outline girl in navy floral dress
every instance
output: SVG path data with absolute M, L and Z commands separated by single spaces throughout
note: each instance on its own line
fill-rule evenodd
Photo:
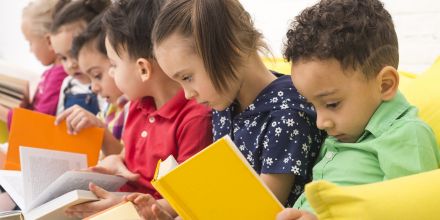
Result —
M 153 31 L 153 39 L 157 61 L 164 71 L 183 86 L 187 98 L 206 104 L 213 108 L 213 125 L 214 141 L 228 134 L 248 161 L 279 200 L 286 205 L 291 205 L 302 192 L 305 184 L 311 180 L 312 169 L 325 135 L 315 126 L 316 116 L 313 108 L 295 89 L 289 76 L 280 76 L 269 71 L 262 62 L 258 52 L 266 47 L 261 34 L 254 27 L 250 17 L 237 0 L 175 0 L 166 5 L 159 16 Z
M 249 15 L 237 0 L 175 0 L 169 2 L 163 9 L 156 22 L 153 32 L 153 41 L 156 59 L 166 74 L 181 84 L 188 99 L 194 99 L 213 108 L 213 129 L 215 141 L 225 135 L 230 135 L 237 146 L 273 193 L 285 205 L 291 206 L 303 190 L 305 184 L 311 180 L 313 167 L 325 135 L 315 126 L 316 116 L 313 108 L 295 89 L 289 76 L 281 76 L 268 70 L 263 63 L 259 55 L 259 50 L 266 48 L 261 35 L 254 27 Z M 152 211 L 148 211 L 149 207 L 141 207 L 141 204 L 151 204 L 151 199 L 144 195 L 144 203 L 138 194 L 127 197 L 138 204 L 138 208 L 146 215 L 156 214 L 163 210 L 154 205 Z

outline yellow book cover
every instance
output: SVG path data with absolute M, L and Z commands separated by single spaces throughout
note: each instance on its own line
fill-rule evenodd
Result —
M 152 184 L 157 190 L 171 205 L 182 218 L 186 220 L 204 220 L 245 219 L 260 220 L 275 219 L 276 215 L 283 209 L 282 205 L 263 182 L 232 141 L 229 136 L 225 136 L 198 153 L 173 169 L 161 165 L 170 164 L 169 159 L 163 162 L 159 161 Z M 164 170 L 169 172 L 164 174 Z
M 140 219 L 140 217 L 137 212 L 135 207 L 134 207 L 133 203 L 129 202 L 124 202 L 119 204 L 102 211 L 86 218 L 83 220 L 136 220 Z

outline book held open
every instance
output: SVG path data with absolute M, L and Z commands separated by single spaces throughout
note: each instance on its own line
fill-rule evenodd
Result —
M 82 154 L 27 147 L 20 147 L 21 167 L 22 171 L 0 170 L 0 183 L 23 212 L 25 219 L 39 219 L 43 220 L 62 219 L 72 219 L 65 216 L 64 211 L 67 207 L 81 203 L 90 201 L 97 200 L 96 196 L 88 190 L 88 184 L 92 182 L 108 191 L 115 191 L 127 181 L 124 178 L 116 176 L 75 170 L 83 169 L 87 168 L 87 156 Z
M 88 166 L 93 166 L 97 164 L 104 134 L 104 130 L 101 128 L 96 128 L 94 127 L 85 129 L 76 135 L 69 135 L 67 132 L 66 123 L 62 122 L 59 126 L 54 125 L 55 118 L 56 117 L 20 108 L 18 108 L 13 110 L 13 116 L 9 138 L 9 145 L 6 157 L 5 165 L 5 169 L 12 170 L 20 170 L 20 165 L 19 146 L 30 146 L 40 148 L 77 153 L 88 155 L 87 158 L 87 162 Z
M 283 209 L 282 205 L 274 195 L 262 181 L 259 176 L 243 156 L 229 136 L 225 136 L 179 165 L 173 158 L 169 158 L 164 161 L 159 161 L 152 184 L 182 218 L 190 220 L 202 220 L 207 219 L 211 220 L 230 219 L 249 219 L 258 220 L 275 219 L 277 214 Z

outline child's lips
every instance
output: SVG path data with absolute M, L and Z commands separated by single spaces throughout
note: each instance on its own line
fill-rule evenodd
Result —
M 209 107 L 210 107 L 209 102 L 205 101 L 207 102 L 202 102 L 198 104 L 200 104 L 205 105 Z
M 345 142 L 349 140 L 349 136 L 348 136 L 345 134 L 340 134 L 336 135 L 330 135 L 334 137 L 341 142 Z

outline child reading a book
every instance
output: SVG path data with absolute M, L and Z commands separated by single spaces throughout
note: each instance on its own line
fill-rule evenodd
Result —
M 297 92 L 288 76 L 278 77 L 267 69 L 261 60 L 258 53 L 264 46 L 261 33 L 256 30 L 249 15 L 237 0 L 218 1 L 214 0 L 176 0 L 168 3 L 161 12 L 153 30 L 153 41 L 156 58 L 167 75 L 181 84 L 188 99 L 194 99 L 213 108 L 214 139 L 218 139 L 225 135 L 229 134 L 242 153 L 264 182 L 283 205 L 292 204 L 301 193 L 305 184 L 311 180 L 311 171 L 325 135 L 315 125 L 315 113 L 312 106 L 301 96 Z
M 329 135 L 321 151 L 319 161 L 313 169 L 314 180 L 327 180 L 339 185 L 358 185 L 382 181 L 439 168 L 440 154 L 431 128 L 417 117 L 417 109 L 409 104 L 398 90 L 399 76 L 396 70 L 398 66 L 398 41 L 391 16 L 379 0 L 323 0 L 313 6 L 304 10 L 295 20 L 287 34 L 287 42 L 284 55 L 292 63 L 292 79 L 294 84 L 303 95 L 314 105 L 317 112 L 317 124 L 320 129 L 326 130 Z M 286 209 L 278 215 L 278 219 L 316 219 L 304 193 L 291 209 Z
M 57 110 L 57 115 L 66 109 L 74 105 L 78 105 L 95 114 L 99 112 L 99 105 L 97 97 L 90 89 L 90 79 L 83 73 L 79 69 L 77 61 L 71 54 L 71 47 L 73 38 L 84 30 L 88 23 L 101 12 L 110 4 L 110 0 L 97 0 L 93 1 L 89 0 L 79 0 L 75 1 L 71 1 L 56 10 L 51 28 L 50 38 L 53 47 L 57 55 L 61 61 L 65 71 L 70 75 L 65 78 L 62 85 Z
M 21 30 L 26 40 L 28 41 L 31 51 L 43 66 L 51 66 L 41 75 L 41 79 L 37 86 L 35 94 L 31 102 L 28 97 L 25 97 L 20 107 L 22 107 L 47 114 L 54 115 L 55 116 L 62 82 L 67 75 L 62 66 L 60 61 L 56 56 L 51 44 L 49 37 L 50 28 L 52 21 L 53 13 L 58 0 L 36 0 L 31 2 L 23 9 L 22 16 Z M 0 194 L 0 210 L 7 210 L 13 208 L 15 205 L 11 201 L 6 193 Z M 5 118 L 9 127 L 11 123 L 12 115 L 12 111 L 0 106 L 0 118 Z M 4 162 L 0 161 L 0 166 L 2 166 Z M 0 150 L 0 154 L 5 153 Z
M 32 103 L 29 99 L 29 97 L 25 97 L 22 102 L 21 107 L 48 114 L 55 115 L 58 102 L 59 93 L 62 82 L 67 75 L 63 69 L 60 62 L 51 46 L 49 35 L 50 27 L 52 23 L 52 18 L 57 0 L 37 0 L 30 3 L 23 9 L 21 26 L 22 32 L 25 38 L 29 43 L 30 49 L 37 59 L 45 66 L 51 66 L 42 75 L 34 96 Z M 1 118 L 5 118 L 9 128 L 12 118 L 12 111 L 8 110 L 1 106 L 0 107 Z
M 131 181 L 119 190 L 126 192 L 141 192 L 151 194 L 157 199 L 162 198 L 150 183 L 153 178 L 157 163 L 159 159 L 165 160 L 169 155 L 173 155 L 178 162 L 182 162 L 210 144 L 212 140 L 211 116 L 210 109 L 191 100 L 186 100 L 184 93 L 179 85 L 165 74 L 153 56 L 151 40 L 152 28 L 164 0 L 121 0 L 113 3 L 105 13 L 103 19 L 106 35 L 105 43 L 111 66 L 110 72 L 113 76 L 118 87 L 127 97 L 131 102 L 123 136 L 124 150 L 120 155 L 109 155 L 97 166 L 90 170 L 120 175 L 125 177 Z M 90 189 L 102 200 L 95 202 L 87 203 L 71 207 L 65 212 L 80 217 L 87 216 L 119 203 L 123 198 L 107 192 L 91 184 Z
M 117 87 L 114 80 L 109 74 L 110 66 L 110 62 L 107 56 L 105 46 L 105 34 L 101 27 L 102 14 L 94 18 L 83 32 L 73 40 L 72 51 L 73 56 L 78 60 L 79 66 L 82 72 L 90 78 L 92 91 L 107 101 L 107 108 L 103 111 L 99 112 L 97 116 L 77 105 L 72 106 L 57 116 L 55 123 L 57 124 L 65 119 L 69 134 L 78 134 L 82 129 L 90 127 L 99 127 L 106 128 L 102 146 L 102 151 L 104 156 L 112 154 L 116 154 L 120 153 L 122 149 L 122 145 L 120 141 L 126 116 L 126 107 L 127 100 L 122 93 Z
M 213 127 L 215 141 L 228 133 L 241 152 L 282 204 L 292 204 L 303 190 L 304 184 L 311 180 L 311 169 L 318 154 L 324 135 L 316 128 L 314 108 L 296 92 L 288 75 L 278 77 L 267 69 L 261 60 L 258 52 L 265 48 L 261 33 L 256 30 L 249 15 L 237 0 L 218 1 L 212 0 L 176 0 L 166 5 L 157 20 L 153 34 L 153 39 L 157 60 L 167 75 L 181 84 L 188 99 L 194 99 L 213 108 Z

